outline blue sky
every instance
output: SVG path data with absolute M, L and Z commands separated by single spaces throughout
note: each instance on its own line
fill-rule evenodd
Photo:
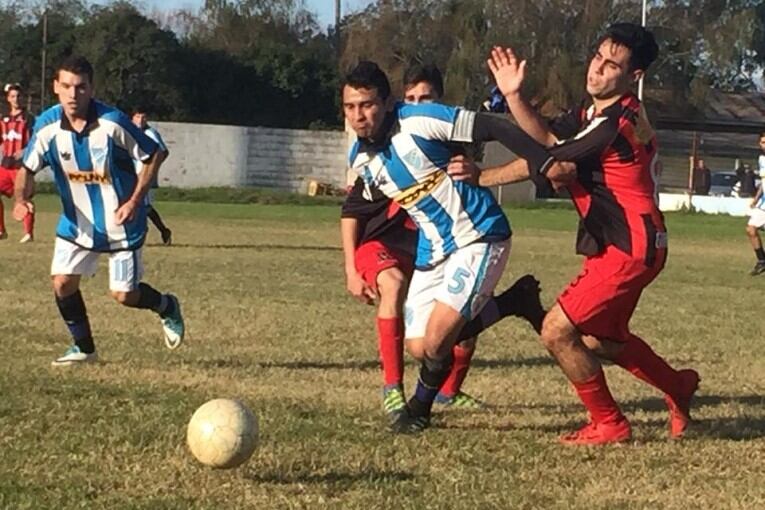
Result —
M 334 12 L 335 0 L 305 0 L 306 7 L 311 11 L 317 14 L 321 27 L 325 28 L 329 25 L 334 23 Z M 199 9 L 203 4 L 204 0 L 137 0 L 150 9 L 154 8 L 169 9 L 189 8 L 193 10 Z M 343 14 L 355 11 L 363 8 L 372 2 L 372 0 L 341 0 L 341 11 Z M 109 3 L 109 0 L 93 0 L 94 3 L 103 4 Z

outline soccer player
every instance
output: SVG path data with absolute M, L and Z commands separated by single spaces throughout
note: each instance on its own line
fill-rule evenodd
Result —
M 618 23 L 608 28 L 589 64 L 586 83 L 590 101 L 548 125 L 520 94 L 526 62 L 519 62 L 512 50 L 494 48 L 488 63 L 513 115 L 521 127 L 538 141 L 550 147 L 549 151 L 557 159 L 576 162 L 578 178 L 568 188 L 581 219 L 576 251 L 586 257 L 582 271 L 560 295 L 544 320 L 541 340 L 555 358 L 589 413 L 590 422 L 581 429 L 560 437 L 564 444 L 594 445 L 630 440 L 631 428 L 609 391 L 598 357 L 606 358 L 663 392 L 670 412 L 670 436 L 676 438 L 683 435 L 690 420 L 690 403 L 700 380 L 695 370 L 675 370 L 628 327 L 642 290 L 651 283 L 664 267 L 667 254 L 667 231 L 657 204 L 657 142 L 641 103 L 631 90 L 657 56 L 658 48 L 652 33 L 640 26 L 628 23 Z M 488 173 L 481 182 L 498 182 Z
M 407 287 L 411 276 L 416 242 L 416 227 L 405 211 L 396 203 L 375 188 L 371 188 L 371 200 L 366 200 L 363 195 L 365 189 L 363 180 L 358 177 L 343 206 L 341 225 L 345 262 L 347 290 L 358 300 L 370 304 L 378 298 L 377 324 L 378 344 L 384 378 L 383 405 L 393 424 L 405 408 L 406 403 L 403 390 L 403 349 L 404 329 L 403 318 Z M 449 375 L 442 385 L 435 402 L 456 407 L 481 407 L 481 402 L 461 390 L 474 350 L 474 339 L 467 339 L 453 347 L 454 362 Z M 420 66 L 416 65 L 408 69 L 404 77 L 404 98 L 406 103 L 415 104 L 439 100 L 443 94 L 443 81 L 440 71 L 433 65 Z M 479 172 L 474 164 L 462 158 L 450 162 L 453 172 L 467 176 Z M 407 341 L 407 348 L 415 358 L 422 360 L 422 344 Z
M 147 118 L 146 109 L 142 107 L 138 107 L 133 110 L 131 117 L 133 123 L 139 128 L 158 145 L 157 160 L 157 171 L 151 183 L 151 188 L 157 188 L 158 186 L 158 173 L 162 163 L 168 158 L 169 152 L 159 132 L 148 124 Z M 168 245 L 172 244 L 172 232 L 164 223 L 156 208 L 153 206 L 152 193 L 150 189 L 145 196 L 148 217 L 160 232 L 163 244 Z M 136 160 L 136 171 L 139 175 L 143 167 L 142 162 Z
M 21 158 L 24 149 L 28 143 L 30 138 L 34 117 L 28 114 L 22 105 L 22 89 L 19 83 L 5 84 L 4 91 L 9 111 L 3 116 L 0 125 L 0 131 L 2 135 L 2 160 L 0 164 L 0 240 L 7 238 L 7 234 L 4 221 L 4 209 L 1 196 L 12 197 L 16 175 L 21 165 Z M 33 238 L 34 214 L 30 213 L 23 219 L 23 224 L 25 233 L 19 242 L 24 243 L 31 242 Z
M 765 185 L 765 132 L 760 134 L 759 145 L 762 153 L 758 156 L 758 168 L 760 179 L 760 185 L 751 203 L 751 213 L 746 228 L 746 232 L 756 256 L 757 261 L 754 267 L 750 273 L 753 276 L 761 274 L 765 272 L 765 253 L 758 230 L 765 228 L 765 197 L 763 193 L 763 188 Z
M 146 233 L 146 211 L 144 197 L 157 170 L 157 144 L 135 127 L 127 116 L 118 110 L 93 99 L 94 84 L 92 65 L 82 57 L 70 56 L 57 68 L 53 84 L 59 104 L 44 111 L 36 121 L 32 138 L 24 153 L 15 188 L 14 218 L 21 220 L 34 209 L 29 199 L 36 172 L 50 166 L 62 201 L 63 211 L 58 223 L 51 272 L 56 304 L 72 336 L 73 344 L 62 356 L 53 361 L 53 366 L 81 364 L 98 360 L 85 305 L 79 289 L 81 276 L 95 273 L 100 253 L 107 253 L 109 258 L 109 287 L 114 300 L 127 307 L 152 310 L 161 318 L 166 346 L 173 350 L 183 342 L 184 324 L 179 301 L 174 295 L 161 293 L 143 281 L 142 248 Z M 138 177 L 135 171 L 133 160 L 143 160 L 144 168 Z
M 555 179 L 566 172 L 565 166 L 555 163 L 546 150 L 509 122 L 500 118 L 439 104 L 408 105 L 391 101 L 389 82 L 384 72 L 373 62 L 361 62 L 346 77 L 342 90 L 343 114 L 359 138 L 350 153 L 350 165 L 363 180 L 364 198 L 371 199 L 375 189 L 390 198 L 407 212 L 419 229 L 414 272 L 408 288 L 405 316 L 405 333 L 407 340 L 423 344 L 423 361 L 415 393 L 408 403 L 407 412 L 399 414 L 392 428 L 398 432 L 419 432 L 429 425 L 432 404 L 452 366 L 452 350 L 464 327 L 471 319 L 480 318 L 479 312 L 490 299 L 506 263 L 510 247 L 510 228 L 506 218 L 489 190 L 447 177 L 445 170 L 450 157 L 449 143 L 497 140 L 514 152 L 529 160 L 534 174 L 546 174 Z

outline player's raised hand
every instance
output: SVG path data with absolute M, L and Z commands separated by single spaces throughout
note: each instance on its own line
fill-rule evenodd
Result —
M 363 278 L 355 271 L 348 271 L 346 275 L 347 277 L 347 290 L 356 299 L 363 303 L 371 305 L 378 296 L 377 292 L 363 280 Z
M 451 158 L 446 168 L 447 173 L 456 181 L 465 181 L 475 185 L 478 185 L 478 178 L 480 173 L 480 169 L 476 165 L 474 161 L 463 155 L 456 155 Z
M 135 216 L 136 203 L 132 200 L 128 200 L 117 209 L 115 213 L 115 221 L 117 225 L 121 225 L 127 222 L 132 220 Z
M 491 51 L 490 56 L 487 61 L 488 66 L 492 73 L 499 89 L 505 97 L 519 94 L 525 77 L 526 60 L 519 60 L 511 48 L 503 48 L 495 46 Z
M 24 200 L 26 201 L 16 201 L 13 208 L 12 215 L 15 221 L 23 221 L 25 217 L 29 214 L 34 212 L 34 205 L 32 202 Z

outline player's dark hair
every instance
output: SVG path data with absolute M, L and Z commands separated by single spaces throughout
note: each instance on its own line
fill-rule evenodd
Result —
M 10 92 L 15 90 L 21 94 L 23 91 L 21 85 L 18 83 L 9 83 L 5 85 L 3 89 L 6 97 Z
M 64 60 L 56 69 L 56 80 L 58 78 L 60 71 L 66 71 L 78 75 L 87 75 L 90 83 L 93 83 L 94 73 L 93 67 L 85 57 L 75 55 L 71 55 Z
M 376 63 L 369 61 L 360 61 L 345 77 L 343 85 L 358 89 L 360 88 L 367 89 L 376 89 L 379 97 L 384 101 L 390 96 L 390 85 L 387 76 L 379 67 Z
M 656 59 L 658 55 L 659 49 L 652 32 L 639 25 L 631 23 L 617 23 L 608 27 L 605 33 L 598 41 L 598 46 L 608 39 L 619 45 L 626 47 L 631 51 L 630 62 L 630 70 L 646 70 Z
M 130 113 L 131 117 L 137 114 L 146 114 L 148 113 L 148 109 L 143 105 L 136 105 L 131 108 Z
M 444 92 L 443 77 L 438 67 L 432 64 L 413 64 L 408 68 L 404 74 L 403 82 L 405 90 L 421 82 L 425 82 L 431 85 L 439 98 L 443 97 Z
M 765 131 L 762 131 L 759 136 L 761 138 L 765 137 Z

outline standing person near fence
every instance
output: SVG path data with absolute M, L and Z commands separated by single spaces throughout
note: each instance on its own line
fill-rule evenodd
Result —
M 172 244 L 172 232 L 164 223 L 159 213 L 153 203 L 152 189 L 158 188 L 158 176 L 159 168 L 169 155 L 169 151 L 159 132 L 148 124 L 147 117 L 146 108 L 141 107 L 137 107 L 133 109 L 131 118 L 133 123 L 139 128 L 150 138 L 155 141 L 158 147 L 157 158 L 157 172 L 151 182 L 151 187 L 145 196 L 148 217 L 159 231 L 162 239 L 163 244 L 168 245 Z M 137 160 L 135 163 L 137 174 L 141 172 L 143 167 L 143 163 Z
M 756 256 L 757 261 L 750 273 L 752 277 L 760 274 L 765 273 L 765 253 L 759 233 L 760 230 L 765 228 L 765 197 L 763 188 L 765 184 L 765 132 L 760 134 L 759 145 L 761 152 L 758 159 L 758 170 L 761 181 L 754 197 L 750 205 L 752 209 L 750 215 L 746 228 L 746 232 Z
M 0 165 L 0 195 L 4 195 L 10 199 L 13 195 L 14 185 L 17 173 L 21 167 L 21 156 L 30 139 L 32 127 L 34 123 L 34 117 L 30 115 L 22 105 L 22 89 L 19 83 L 5 84 L 4 91 L 8 107 L 8 111 L 3 115 L 0 124 L 0 131 L 2 135 L 2 161 Z M 33 241 L 34 214 L 30 213 L 23 219 L 24 235 L 19 242 L 23 243 Z M 4 220 L 4 209 L 1 196 L 0 198 L 0 240 L 7 238 Z

